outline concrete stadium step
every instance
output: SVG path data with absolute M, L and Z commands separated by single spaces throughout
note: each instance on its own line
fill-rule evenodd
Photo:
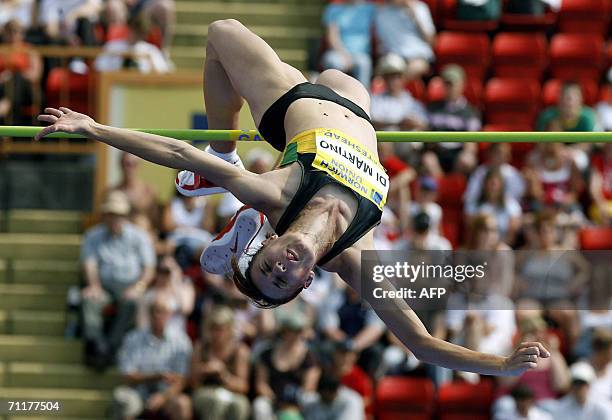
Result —
M 78 285 L 80 280 L 80 268 L 77 260 L 66 261 L 58 260 L 41 260 L 12 260 L 10 265 L 11 267 L 10 273 L 6 275 L 6 281 L 18 284 L 38 284 L 61 285 L 67 286 L 72 285 Z
M 6 311 L 0 311 L 0 334 L 8 334 L 9 332 L 9 323 L 8 318 L 9 320 L 8 312 Z M 1 381 L 0 384 L 1 386 Z
M 307 49 L 311 39 L 318 40 L 322 35 L 322 31 L 317 28 L 295 28 L 280 26 L 259 26 L 250 28 L 261 37 L 276 50 L 289 49 Z M 208 29 L 208 25 L 200 24 L 178 24 L 175 30 L 174 41 L 175 45 L 186 46 L 198 46 L 203 47 L 206 43 Z
M 8 363 L 8 368 L 5 369 L 5 386 L 24 388 L 34 387 L 53 388 L 69 388 L 99 390 L 110 390 L 121 383 L 121 377 L 117 370 L 109 371 L 105 373 L 99 373 L 82 365 L 76 364 L 57 364 L 27 363 L 15 362 L 13 363 Z
M 51 285 L 38 285 L 6 284 L 0 284 L 0 309 L 40 309 L 44 310 L 51 309 L 60 309 L 66 306 L 66 292 Z
M 51 414 L 48 418 L 69 417 L 98 417 L 107 413 L 110 399 L 110 392 L 97 390 L 67 389 L 29 388 L 6 388 L 0 388 L 0 394 L 4 399 L 28 401 L 59 401 L 61 408 L 60 414 L 56 415 Z M 26 417 L 30 419 L 33 417 Z
M 9 312 L 7 321 L 8 325 L 7 331 L 12 334 L 23 335 L 50 336 L 63 336 L 65 331 L 66 321 L 66 314 L 64 310 L 52 311 L 24 311 L 17 310 Z
M 53 234 L 30 234 L 7 233 L 5 234 L 0 234 L 0 258 L 39 259 L 44 259 L 73 260 L 78 259 L 81 235 Z
M 8 213 L 7 231 L 14 233 L 44 233 L 67 234 L 76 234 L 81 232 L 82 228 L 82 216 L 81 212 L 67 211 L 35 210 L 13 210 Z
M 231 18 L 239 20 L 247 26 L 283 24 L 296 27 L 303 26 L 320 26 L 322 7 L 317 4 L 290 4 L 268 3 L 210 2 L 184 1 L 176 4 L 177 21 L 183 23 L 209 23 L 215 20 Z
M 205 56 L 204 46 L 193 47 L 173 46 L 171 50 L 171 58 L 179 68 L 203 68 Z M 307 61 L 307 52 L 304 50 L 290 49 L 292 50 L 276 50 L 282 60 L 290 64 L 299 69 L 305 69 Z M 0 243 L 0 256 L 2 251 Z
M 7 362 L 27 362 L 50 363 L 83 363 L 83 345 L 80 341 L 66 340 L 64 338 L 14 335 L 0 335 L 0 360 Z

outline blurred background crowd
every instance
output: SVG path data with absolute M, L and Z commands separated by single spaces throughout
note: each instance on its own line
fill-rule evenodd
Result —
M 97 370 L 118 369 L 124 383 L 113 391 L 111 413 L 114 418 L 288 419 L 402 419 L 460 418 L 612 420 L 612 319 L 609 278 L 592 296 L 584 296 L 584 284 L 591 276 L 587 262 L 579 257 L 551 261 L 551 253 L 560 250 L 612 250 L 612 144 L 461 143 L 380 143 L 379 155 L 392 180 L 387 206 L 375 236 L 378 250 L 528 250 L 531 258 L 521 261 L 503 259 L 496 267 L 500 277 L 480 291 L 482 304 L 451 311 L 423 311 L 420 315 L 432 335 L 481 351 L 505 355 L 519 342 L 541 340 L 553 355 L 534 370 L 515 378 L 489 378 L 423 365 L 390 334 L 378 316 L 335 276 L 319 270 L 312 286 L 292 302 L 270 311 L 252 307 L 227 279 L 201 272 L 198 255 L 223 228 L 241 204 L 231 195 L 191 198 L 178 195 L 163 203 L 146 180 L 138 177 L 139 158 L 121 155 L 121 181 L 105 194 L 101 222 L 86 231 L 81 245 L 82 289 L 72 295 L 71 310 L 80 315 L 74 333 L 85 338 L 86 363 Z M 309 75 L 334 67 L 357 77 L 372 92 L 372 120 L 378 130 L 459 131 L 612 131 L 612 84 L 609 1 L 565 0 L 394 0 L 370 2 L 357 0 L 327 3 L 321 16 L 325 34 L 311 50 Z M 97 72 L 134 68 L 143 73 L 165 73 L 176 69 L 169 55 L 175 22 L 175 6 L 172 0 L 0 0 L 3 47 L 0 57 L 0 119 L 5 124 L 31 124 L 40 107 L 59 99 L 59 86 L 66 77 L 89 77 Z M 248 170 L 259 173 L 271 170 L 277 157 L 257 147 L 242 157 Z M 66 67 L 53 58 L 42 59 L 31 46 L 58 46 L 75 50 Z M 71 98 L 73 108 L 88 112 L 86 103 L 78 94 Z M 526 297 L 514 286 L 529 284 L 532 295 Z M 590 310 L 575 308 L 579 300 L 588 299 Z M 551 274 L 557 284 L 537 286 Z M 84 47 L 102 48 L 93 59 Z M 506 272 L 519 278 L 505 282 Z

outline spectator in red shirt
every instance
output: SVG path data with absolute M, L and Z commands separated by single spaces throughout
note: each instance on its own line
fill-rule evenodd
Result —
M 598 223 L 610 226 L 612 225 L 612 143 L 606 143 L 603 147 L 602 152 L 593 156 L 591 163 L 592 170 L 589 176 L 591 176 L 589 186 L 591 197 L 593 201 L 593 205 L 590 210 L 591 218 Z
M 373 414 L 373 385 L 372 381 L 362 368 L 357 365 L 358 353 L 354 350 L 347 346 L 345 342 L 340 342 L 335 345 L 332 361 L 335 374 L 339 376 L 343 385 L 351 389 L 360 394 L 363 399 L 365 409 L 366 417 L 371 418 Z

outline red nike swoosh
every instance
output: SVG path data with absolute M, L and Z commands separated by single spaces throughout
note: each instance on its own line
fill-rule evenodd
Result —
M 235 242 L 233 247 L 230 247 L 230 250 L 235 254 L 237 249 L 238 235 L 237 233 L 236 235 Z

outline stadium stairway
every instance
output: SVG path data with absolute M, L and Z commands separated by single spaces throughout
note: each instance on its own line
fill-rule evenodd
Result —
M 171 53 L 171 57 L 178 69 L 202 69 L 208 25 L 218 19 L 231 18 L 238 19 L 271 45 L 283 60 L 301 70 L 306 70 L 309 46 L 317 43 L 322 34 L 321 23 L 321 16 L 326 0 L 240 0 L 234 1 L 176 0 L 177 23 Z
M 120 382 L 118 374 L 113 370 L 103 374 L 96 373 L 83 365 L 83 345 L 81 341 L 64 337 L 66 322 L 66 298 L 69 287 L 79 283 L 78 259 L 80 242 L 81 214 L 75 212 L 14 210 L 0 216 L 0 256 L 0 399 L 44 401 L 61 401 L 61 414 L 45 418 L 90 419 L 106 418 L 111 389 Z M 0 416 L 2 420 L 25 418 L 17 416 Z M 36 417 L 28 416 L 29 420 L 45 416 Z

